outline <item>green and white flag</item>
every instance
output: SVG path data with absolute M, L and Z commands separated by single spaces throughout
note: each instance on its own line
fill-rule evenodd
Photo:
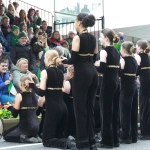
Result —
M 10 84 L 8 86 L 8 92 L 15 96 L 16 96 L 17 92 L 12 82 L 10 82 Z

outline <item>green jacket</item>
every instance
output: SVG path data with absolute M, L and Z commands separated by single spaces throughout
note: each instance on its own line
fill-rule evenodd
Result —
M 19 84 L 20 78 L 24 75 L 28 75 L 33 74 L 29 71 L 28 71 L 25 73 L 21 72 L 21 70 L 17 67 L 14 65 L 11 67 L 10 73 L 11 72 L 13 76 L 13 83 L 17 91 L 19 91 Z M 39 83 L 39 81 L 37 77 L 34 79 L 32 80 L 34 80 L 35 84 Z

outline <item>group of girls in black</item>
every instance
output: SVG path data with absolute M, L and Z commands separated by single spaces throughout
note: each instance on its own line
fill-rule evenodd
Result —
M 63 149 L 82 150 L 96 150 L 99 148 L 108 148 L 119 147 L 120 143 L 128 144 L 137 142 L 137 126 L 138 104 L 137 75 L 140 77 L 140 96 L 139 100 L 140 108 L 140 122 L 141 134 L 140 139 L 145 140 L 150 140 L 150 104 L 149 106 L 150 98 L 150 57 L 150 48 L 147 41 L 139 40 L 136 45 L 136 54 L 134 54 L 135 48 L 133 42 L 124 42 L 120 53 L 114 48 L 113 43 L 117 43 L 119 39 L 113 30 L 109 29 L 103 29 L 100 33 L 100 42 L 102 46 L 102 50 L 100 52 L 100 60 L 97 60 L 98 48 L 96 38 L 88 32 L 87 28 L 95 25 L 95 16 L 82 13 L 76 16 L 75 24 L 75 28 L 78 33 L 74 38 L 72 44 L 71 59 L 60 58 L 57 51 L 53 50 L 47 51 L 45 54 L 44 61 L 46 68 L 41 72 L 40 87 L 37 87 L 31 79 L 27 77 L 23 77 L 20 82 L 20 86 L 22 93 L 17 95 L 15 103 L 13 106 L 4 106 L 7 108 L 16 116 L 20 113 L 20 124 L 4 133 L 4 139 L 7 141 L 34 143 L 42 142 L 38 136 L 39 129 L 36 116 L 37 103 L 34 97 L 35 93 L 41 97 L 45 96 L 44 109 L 44 118 L 42 122 L 42 131 L 40 131 L 44 147 L 50 147 Z M 67 65 L 66 81 L 64 81 L 64 76 L 61 70 L 56 66 Z

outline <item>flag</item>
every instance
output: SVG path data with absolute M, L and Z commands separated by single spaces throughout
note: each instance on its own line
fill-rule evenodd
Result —
M 37 77 L 39 80 L 41 76 L 40 64 L 38 64 Z
M 12 82 L 10 80 L 10 84 L 8 86 L 8 92 L 15 96 L 16 96 L 17 92 Z

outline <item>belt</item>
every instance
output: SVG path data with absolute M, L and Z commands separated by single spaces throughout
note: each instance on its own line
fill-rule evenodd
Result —
M 100 97 L 100 95 L 96 95 L 96 97 Z
M 141 70 L 143 70 L 150 69 L 150 67 L 142 67 Z
M 46 88 L 49 90 L 62 90 L 62 88 Z
M 130 76 L 134 76 L 135 78 L 136 74 L 134 74 L 124 73 L 123 75 Z
M 113 68 L 120 68 L 120 66 L 113 65 L 109 65 L 106 67 Z
M 19 109 L 38 109 L 38 107 L 22 107 Z
M 69 98 L 73 98 L 73 96 L 69 96 Z
M 77 54 L 80 56 L 94 56 L 94 54 L 86 53 L 88 54 Z
M 103 76 L 103 74 L 99 73 L 98 72 L 98 76 Z

